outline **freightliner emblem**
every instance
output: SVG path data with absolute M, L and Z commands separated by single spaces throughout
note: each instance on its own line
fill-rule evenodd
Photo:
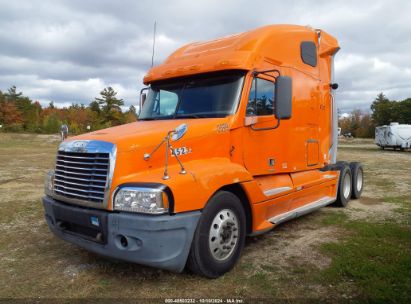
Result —
M 79 152 L 81 152 L 85 151 L 88 144 L 88 141 L 75 141 L 72 145 L 72 151 Z
M 179 125 L 174 131 L 171 138 L 173 141 L 177 141 L 178 140 L 184 136 L 188 129 L 188 128 L 187 124 L 183 123 L 184 124 Z

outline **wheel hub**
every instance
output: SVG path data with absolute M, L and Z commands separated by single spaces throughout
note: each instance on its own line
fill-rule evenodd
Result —
M 209 245 L 210 251 L 213 257 L 218 260 L 222 261 L 228 259 L 234 251 L 237 245 L 238 241 L 239 230 L 238 220 L 234 212 L 228 209 L 224 209 L 217 213 L 213 220 L 210 228 L 209 239 Z

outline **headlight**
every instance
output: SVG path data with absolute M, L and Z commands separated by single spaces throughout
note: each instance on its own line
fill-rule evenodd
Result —
M 51 196 L 53 194 L 54 182 L 54 170 L 50 170 L 47 174 L 45 180 L 45 194 Z
M 167 194 L 160 189 L 150 188 L 128 187 L 124 187 L 119 189 L 115 195 L 114 202 L 113 210 L 119 210 L 131 212 L 137 212 L 153 214 L 160 214 L 168 212 L 168 198 Z

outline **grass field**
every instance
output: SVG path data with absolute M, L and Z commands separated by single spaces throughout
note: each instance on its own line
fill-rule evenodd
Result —
M 44 177 L 48 169 L 53 166 L 58 140 L 56 136 L 13 134 L 0 133 L 0 298 L 12 298 L 37 299 L 92 298 L 151 299 L 155 302 L 164 303 L 164 298 L 242 298 L 251 303 L 253 298 L 305 302 L 309 300 L 333 303 L 356 301 L 408 303 L 411 299 L 411 228 L 410 224 L 411 188 L 411 152 L 380 151 L 371 141 L 344 141 L 340 143 L 338 159 L 350 161 L 362 161 L 365 167 L 365 187 L 362 199 L 351 202 L 348 208 L 342 209 L 328 207 L 306 216 L 284 224 L 262 236 L 248 239 L 243 256 L 233 271 L 216 280 L 208 280 L 189 273 L 177 274 L 133 264 L 108 260 L 58 239 L 49 232 L 44 219 L 41 201 Z

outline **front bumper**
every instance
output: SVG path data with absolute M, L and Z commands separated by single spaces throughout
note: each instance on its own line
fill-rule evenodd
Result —
M 106 256 L 118 259 L 177 272 L 181 272 L 185 266 L 193 237 L 201 212 L 199 211 L 173 215 L 162 215 L 156 216 L 126 213 L 118 213 L 91 209 L 63 204 L 47 196 L 43 200 L 46 220 L 50 229 L 54 234 L 62 239 L 80 246 L 90 251 Z

